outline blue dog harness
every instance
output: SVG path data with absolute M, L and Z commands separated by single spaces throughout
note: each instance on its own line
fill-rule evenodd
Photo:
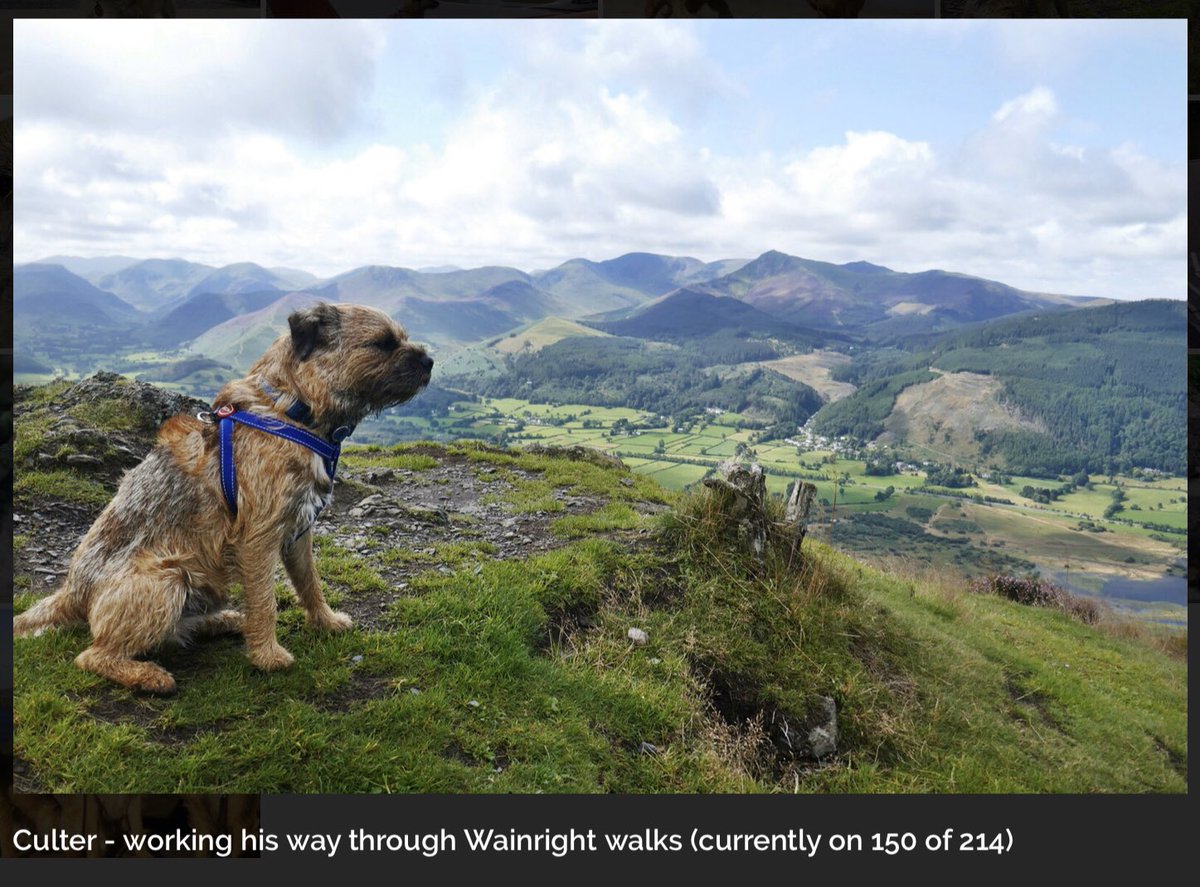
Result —
M 234 454 L 234 429 L 236 424 L 246 425 L 262 432 L 286 439 L 310 450 L 321 457 L 332 484 L 335 475 L 342 442 L 354 430 L 352 426 L 341 426 L 333 432 L 331 442 L 305 429 L 269 416 L 238 410 L 227 404 L 210 414 L 201 413 L 201 419 L 208 415 L 218 421 L 219 435 L 219 468 L 222 493 L 232 514 L 237 516 L 237 475 Z M 300 418 L 300 414 L 312 415 L 308 406 L 298 401 L 286 414 Z M 277 396 L 273 390 L 263 385 L 269 395 Z

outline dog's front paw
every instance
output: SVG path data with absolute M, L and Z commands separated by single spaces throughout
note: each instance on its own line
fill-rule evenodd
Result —
M 275 643 L 261 648 L 247 650 L 247 655 L 250 662 L 257 667 L 265 671 L 272 671 L 287 668 L 293 664 L 294 656 L 279 644 Z
M 309 617 L 308 621 L 311 626 L 323 630 L 334 632 L 346 631 L 353 627 L 353 620 L 348 614 L 339 611 L 327 610 L 323 613 Z
M 176 683 L 172 675 L 164 670 L 158 668 L 155 672 L 146 674 L 131 685 L 131 688 L 158 695 L 170 695 L 176 692 Z

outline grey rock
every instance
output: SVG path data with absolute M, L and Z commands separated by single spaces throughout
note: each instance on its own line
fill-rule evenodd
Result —
M 648 641 L 648 635 L 642 628 L 632 627 L 627 630 L 627 638 L 637 646 L 645 645 Z
M 837 709 L 835 701 L 830 697 L 820 697 L 819 704 L 821 721 L 809 729 L 807 737 L 811 756 L 819 760 L 836 753 L 838 738 Z
M 80 453 L 74 453 L 66 456 L 65 463 L 72 465 L 99 466 L 103 464 L 103 460 L 97 457 Z
M 573 461 L 583 461 L 603 467 L 614 468 L 628 472 L 628 467 L 618 458 L 602 451 L 578 445 L 565 447 L 544 445 L 539 443 L 532 443 L 524 446 L 523 450 L 535 455 L 545 455 L 569 459 Z
M 836 753 L 838 740 L 837 709 L 836 702 L 831 697 L 823 696 L 817 699 L 814 709 L 803 723 L 788 718 L 785 714 L 777 709 L 770 713 L 768 727 L 776 742 L 780 747 L 789 751 L 797 758 L 822 760 Z
M 443 507 L 429 508 L 421 506 L 404 506 L 395 512 L 426 524 L 449 525 L 450 519 L 448 511 Z

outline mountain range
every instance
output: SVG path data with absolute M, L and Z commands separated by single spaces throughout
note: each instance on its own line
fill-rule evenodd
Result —
M 644 338 L 694 337 L 729 331 L 800 338 L 834 334 L 852 339 L 881 340 L 894 335 L 935 331 L 1026 311 L 1078 307 L 1098 300 L 1023 291 L 995 281 L 938 270 L 904 274 L 865 261 L 839 265 L 769 251 L 752 260 L 731 259 L 707 263 L 693 258 L 634 253 L 603 261 L 574 258 L 550 269 L 527 272 L 504 266 L 424 271 L 388 266 L 365 266 L 325 279 L 295 268 L 267 268 L 248 261 L 218 268 L 182 259 L 81 258 L 62 256 L 14 267 L 17 349 L 49 359 L 62 350 L 50 343 L 85 329 L 117 334 L 126 342 L 164 350 L 213 341 L 203 336 L 217 326 L 241 342 L 262 339 L 258 324 L 277 324 L 279 312 L 266 310 L 277 301 L 289 305 L 318 299 L 365 303 L 381 308 L 406 324 L 414 337 L 451 351 L 550 317 L 584 320 L 607 332 Z
M 599 262 L 577 257 L 548 270 L 525 271 L 505 266 L 428 270 L 369 265 L 323 279 L 294 268 L 268 268 L 248 261 L 218 268 L 181 259 L 132 261 L 64 258 L 14 267 L 15 362 L 26 378 L 113 368 L 204 393 L 247 368 L 284 329 L 290 312 L 319 300 L 374 305 L 406 324 L 413 339 L 433 344 L 443 398 L 467 394 L 644 409 L 681 420 L 710 406 L 750 416 L 773 436 L 784 438 L 811 417 L 820 433 L 884 442 L 899 441 L 949 458 L 996 459 L 1018 473 L 1037 475 L 1138 466 L 1178 472 L 1183 464 L 1181 375 L 1183 305 L 1166 301 L 1125 302 L 1033 292 L 970 275 L 939 270 L 907 273 L 864 261 L 838 265 L 769 251 L 752 260 L 706 261 L 638 252 Z

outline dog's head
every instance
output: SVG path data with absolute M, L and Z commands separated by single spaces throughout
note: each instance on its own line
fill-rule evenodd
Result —
M 331 305 L 322 303 L 293 313 L 289 318 L 290 335 L 286 344 L 290 373 L 303 397 L 315 408 L 326 405 L 345 416 L 360 416 L 408 401 L 429 383 L 434 361 L 425 348 L 410 342 L 404 328 L 378 309 L 352 304 Z

